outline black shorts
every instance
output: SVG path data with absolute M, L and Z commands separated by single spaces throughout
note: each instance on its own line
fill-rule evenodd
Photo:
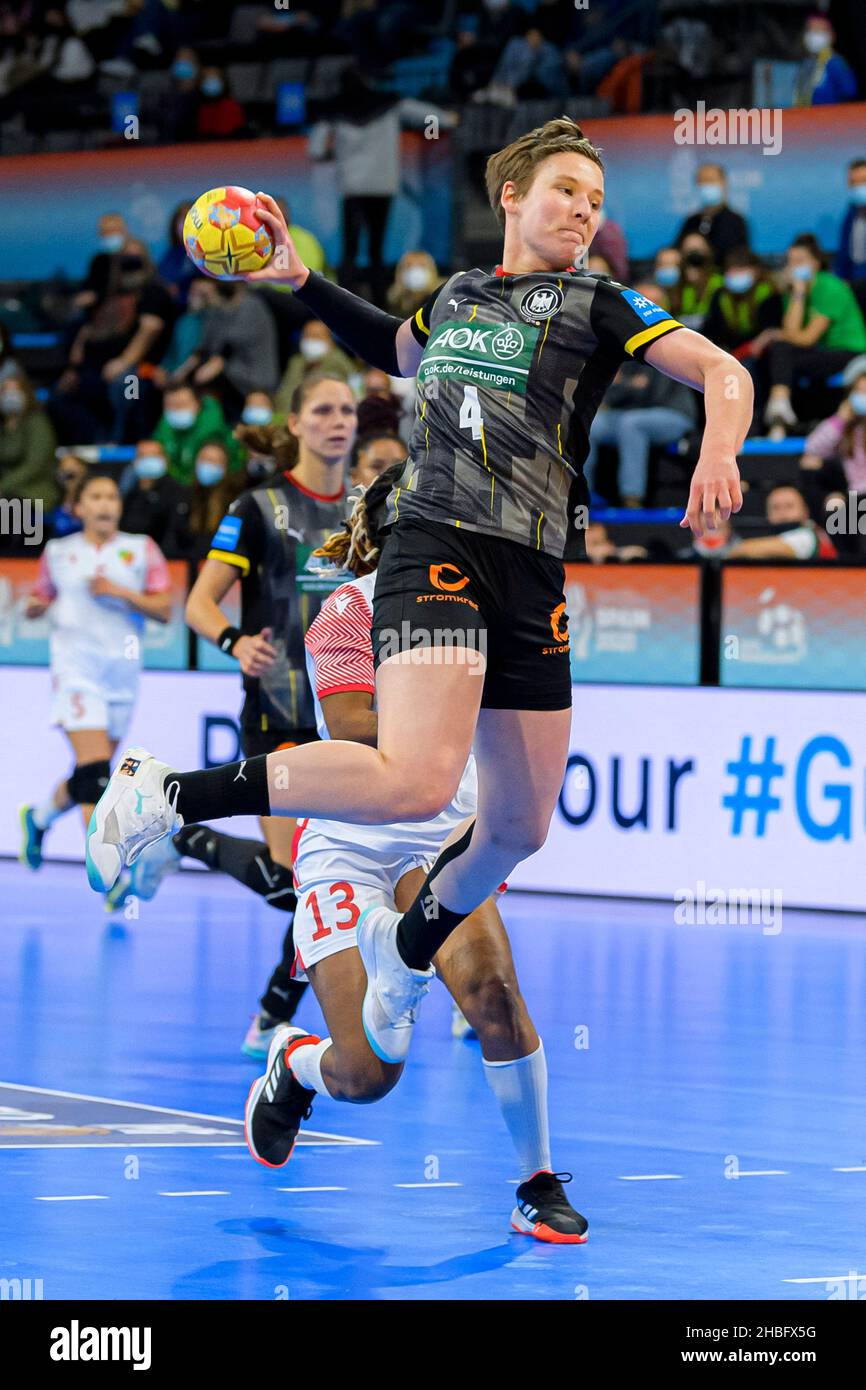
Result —
M 487 663 L 481 702 L 482 709 L 555 710 L 571 707 L 571 681 L 563 564 L 559 559 L 503 538 L 414 517 L 397 522 L 389 536 L 377 573 L 374 596 L 373 651 L 376 665 L 397 652 L 428 645 L 450 647 L 463 644 L 485 652 Z
M 240 737 L 242 756 L 247 758 L 268 754 L 279 749 L 317 741 L 318 735 L 316 729 L 298 729 L 292 730 L 273 727 L 262 730 L 260 720 L 258 724 L 241 722 Z

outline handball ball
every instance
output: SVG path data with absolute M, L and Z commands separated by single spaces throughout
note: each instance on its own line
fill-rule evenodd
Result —
M 209 190 L 198 197 L 189 209 L 184 222 L 183 237 L 187 254 L 199 270 L 215 279 L 234 280 L 246 273 L 264 268 L 273 256 L 274 247 L 270 233 L 255 212 L 255 193 L 238 185 Z

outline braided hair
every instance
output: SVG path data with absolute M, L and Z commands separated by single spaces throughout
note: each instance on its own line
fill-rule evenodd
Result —
M 364 490 L 355 489 L 350 495 L 352 505 L 343 530 L 331 534 L 321 547 L 314 551 L 314 555 L 323 557 L 338 568 L 351 570 L 357 578 L 376 571 L 390 527 L 385 524 L 387 499 L 393 487 L 399 484 L 406 468 L 406 461 L 401 461 L 390 466 Z

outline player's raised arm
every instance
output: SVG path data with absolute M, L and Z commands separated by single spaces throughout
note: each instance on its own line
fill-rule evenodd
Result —
M 737 458 L 752 419 L 753 389 L 751 377 L 736 359 L 701 335 L 686 328 L 680 328 L 654 341 L 645 351 L 645 361 L 666 375 L 704 392 L 706 420 L 699 460 L 692 478 L 687 508 L 680 526 L 689 526 L 696 535 L 715 529 L 718 519 L 726 520 L 743 506 Z
M 249 273 L 244 278 L 250 281 L 289 284 L 294 290 L 299 300 L 316 315 L 349 350 L 369 364 L 394 376 L 415 376 L 429 329 L 422 330 L 417 323 L 418 316 L 402 321 L 306 267 L 300 259 L 281 211 L 273 199 L 260 192 L 257 196 L 256 212 L 271 233 L 275 247 L 273 259 L 264 270 Z

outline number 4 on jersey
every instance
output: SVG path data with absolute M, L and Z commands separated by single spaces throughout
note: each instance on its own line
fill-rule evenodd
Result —
M 483 420 L 477 387 L 473 385 L 464 385 L 464 397 L 460 407 L 459 424 L 460 429 L 470 429 L 473 440 L 480 440 L 483 436 Z

